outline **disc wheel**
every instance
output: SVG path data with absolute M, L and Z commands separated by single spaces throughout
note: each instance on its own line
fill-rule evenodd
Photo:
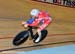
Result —
M 42 30 L 41 33 L 41 37 L 39 41 L 37 42 L 35 42 L 38 37 L 39 39 L 39 37 L 38 33 L 35 34 L 33 42 L 36 43 L 38 43 L 44 40 L 46 37 L 48 33 L 48 31 L 46 30 Z

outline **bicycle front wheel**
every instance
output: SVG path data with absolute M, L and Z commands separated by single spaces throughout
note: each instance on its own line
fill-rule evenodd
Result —
M 29 32 L 27 31 L 23 31 L 19 33 L 18 33 L 14 39 L 13 41 L 13 45 L 17 46 L 22 44 L 27 40 L 29 36 Z

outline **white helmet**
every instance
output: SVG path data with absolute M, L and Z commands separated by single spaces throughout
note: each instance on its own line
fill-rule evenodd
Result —
M 30 15 L 37 16 L 39 12 L 39 10 L 37 9 L 32 9 L 30 13 Z

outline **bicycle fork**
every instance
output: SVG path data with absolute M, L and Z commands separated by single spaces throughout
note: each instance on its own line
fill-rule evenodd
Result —
M 32 27 L 29 27 L 28 32 L 29 30 L 29 35 L 31 36 L 30 39 L 33 39 L 34 37 L 32 29 Z

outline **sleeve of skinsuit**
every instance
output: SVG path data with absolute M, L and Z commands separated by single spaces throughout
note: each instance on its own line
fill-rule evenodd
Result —
M 40 22 L 42 19 L 43 18 L 38 18 L 34 20 L 32 24 L 29 24 L 29 26 L 37 26 Z
M 28 24 L 32 24 L 35 19 L 34 18 L 30 18 L 29 21 L 28 19 L 26 23 Z

